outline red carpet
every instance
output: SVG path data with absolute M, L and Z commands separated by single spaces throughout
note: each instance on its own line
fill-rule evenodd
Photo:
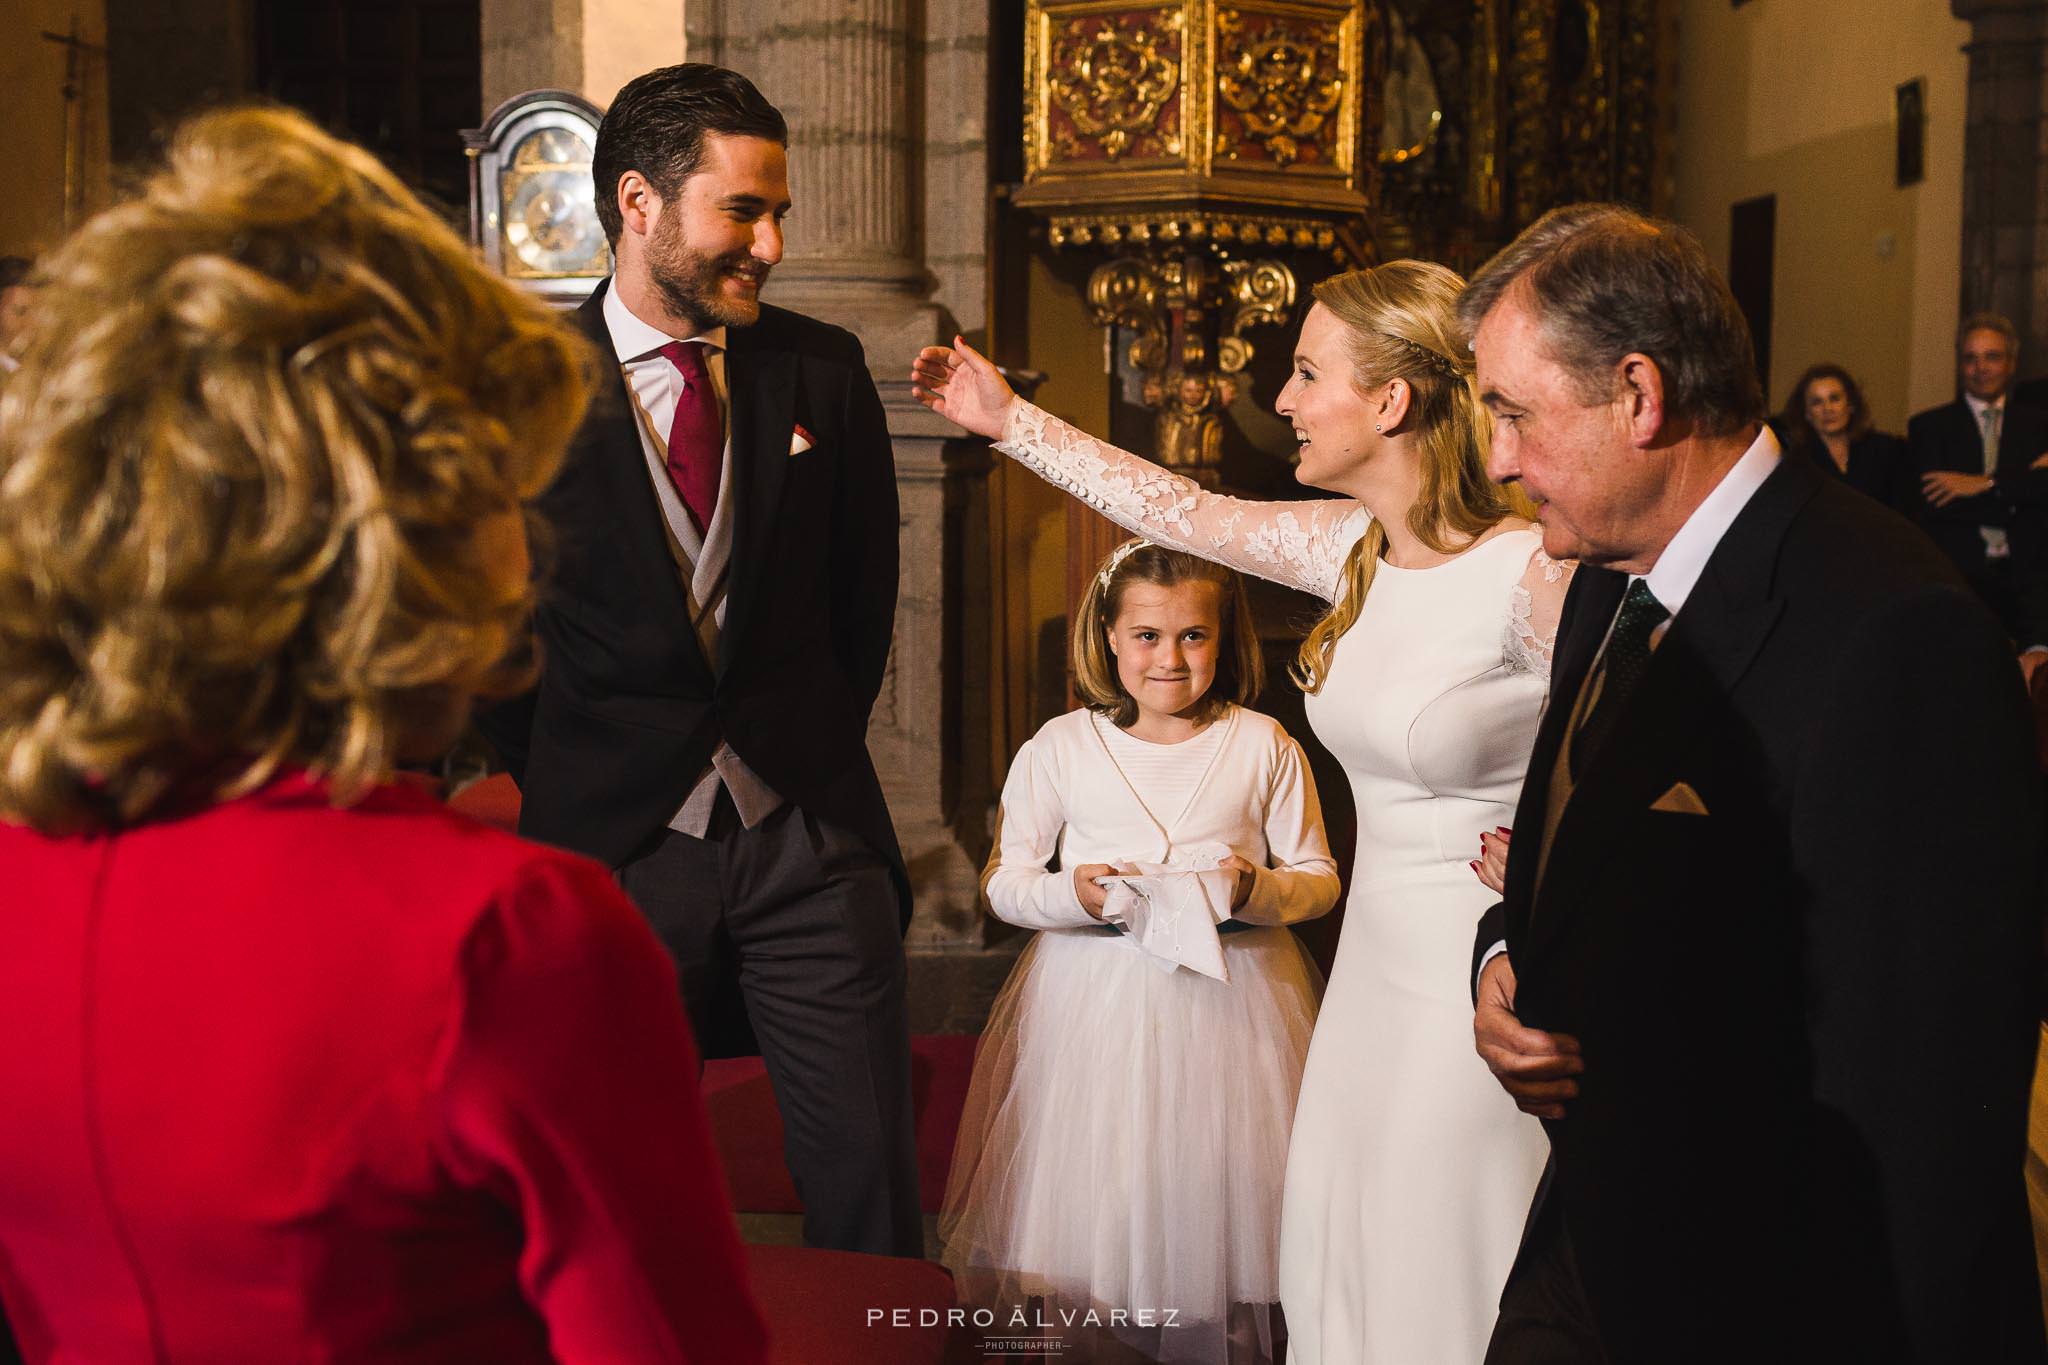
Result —
M 782 1123 L 760 1057 L 715 1060 L 706 1064 L 703 1086 L 711 1126 L 735 1209 L 746 1213 L 796 1213 L 802 1210 L 784 1164 Z M 911 1042 L 921 1207 L 930 1214 L 939 1211 L 978 1039 L 967 1035 L 919 1035 Z
M 923 1261 L 797 1247 L 753 1246 L 746 1247 L 751 1281 L 771 1329 L 770 1365 L 940 1365 L 948 1347 L 947 1311 L 956 1303 L 951 1278 L 943 1269 Z

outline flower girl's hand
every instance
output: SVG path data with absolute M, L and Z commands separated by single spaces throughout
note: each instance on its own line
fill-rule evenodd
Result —
M 1107 864 L 1087 864 L 1077 866 L 1072 873 L 1077 897 L 1082 907 L 1095 919 L 1102 920 L 1108 890 L 1097 883 L 1096 878 L 1117 875 L 1117 868 Z
M 925 347 L 914 360 L 911 379 L 913 395 L 925 406 L 966 429 L 991 440 L 1000 439 L 1016 394 L 994 365 L 956 336 L 953 348 Z
M 1497 827 L 1494 832 L 1481 834 L 1481 857 L 1470 864 L 1479 880 L 1490 890 L 1498 895 L 1504 894 L 1504 882 L 1511 832 L 1503 827 Z
M 1231 854 L 1217 862 L 1217 867 L 1232 870 L 1238 874 L 1231 905 L 1232 913 L 1240 910 L 1246 905 L 1255 886 L 1256 866 L 1239 855 Z

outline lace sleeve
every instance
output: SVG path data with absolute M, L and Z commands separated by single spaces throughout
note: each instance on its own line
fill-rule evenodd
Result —
M 1511 590 L 1508 621 L 1503 642 L 1504 658 L 1511 668 L 1549 678 L 1560 614 L 1576 563 L 1551 559 L 1539 545 L 1532 554 L 1522 576 Z
M 1150 540 L 1334 600 L 1347 553 L 1369 525 L 1369 515 L 1355 499 L 1260 502 L 1213 493 L 1159 465 L 1095 439 L 1022 400 L 1013 409 L 997 448 L 1123 527 Z

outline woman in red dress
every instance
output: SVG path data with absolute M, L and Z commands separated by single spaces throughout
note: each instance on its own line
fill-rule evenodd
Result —
M 98 217 L 50 259 L 22 368 L 0 396 L 0 1136 L 0 1303 L 28 1362 L 753 1362 L 766 1350 L 697 1094 L 698 1068 L 671 966 L 642 920 L 596 864 L 490 831 L 391 781 L 394 763 L 445 747 L 475 694 L 520 683 L 530 591 L 522 506 L 550 477 L 583 406 L 590 361 L 567 327 L 474 263 L 467 248 L 370 157 L 283 111 L 239 111 L 197 119 L 139 197 Z

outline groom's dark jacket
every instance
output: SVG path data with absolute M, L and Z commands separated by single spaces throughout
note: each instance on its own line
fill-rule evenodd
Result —
M 1478 950 L 1506 938 L 1525 1024 L 1579 1037 L 1585 1062 L 1581 1093 L 1548 1128 L 1554 1149 L 1516 1272 L 1566 1227 L 1589 1303 L 1614 1362 L 2039 1361 L 2044 1333 L 2022 1175 L 2042 939 L 2043 805 L 2018 668 L 2001 630 L 1930 543 L 1902 519 L 1795 459 L 1783 460 L 1715 548 L 1612 735 L 1578 775 L 1537 878 L 1552 773 L 1576 699 L 1628 583 L 1624 573 L 1580 569 L 1564 607 L 1552 682 L 1516 824 L 1503 901 L 1480 926 Z
M 858 836 L 895 868 L 899 889 L 906 883 L 888 811 L 865 741 L 869 716 L 885 678 L 898 588 L 898 501 L 887 421 L 857 340 L 847 331 L 768 305 L 753 326 L 728 328 L 726 362 L 732 445 L 732 486 L 720 496 L 739 498 L 728 576 L 729 596 L 716 659 L 705 656 L 652 486 L 627 389 L 603 317 L 601 287 L 575 316 L 600 355 L 600 375 L 587 416 L 539 509 L 553 531 L 553 563 L 536 618 L 544 669 L 537 689 L 478 717 L 522 789 L 520 832 L 620 866 L 669 823 L 722 740 L 783 799 Z M 811 448 L 790 453 L 799 426 Z

